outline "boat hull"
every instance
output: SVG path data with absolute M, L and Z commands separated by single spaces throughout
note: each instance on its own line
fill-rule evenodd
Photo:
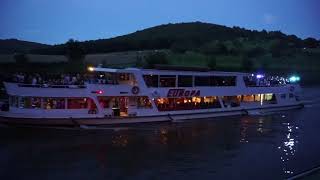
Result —
M 58 119 L 48 118 L 44 119 L 40 118 L 18 118 L 6 117 L 4 116 L 0 117 L 0 123 L 10 124 L 31 125 L 39 125 L 62 126 L 70 126 L 93 125 L 95 126 L 100 125 L 132 124 L 137 123 L 144 123 L 167 122 L 177 122 L 185 120 L 204 119 L 215 117 L 227 116 L 246 115 L 251 115 L 251 111 L 257 112 L 261 112 L 253 115 L 262 115 L 264 113 L 289 110 L 294 109 L 302 108 L 304 106 L 301 104 L 294 104 L 296 105 L 280 106 L 277 107 L 259 108 L 243 109 L 214 112 L 199 113 L 181 114 L 172 114 L 168 113 L 167 115 L 151 116 L 122 117 L 114 118 L 107 117 L 105 118 L 81 118 L 77 119 L 73 118 Z

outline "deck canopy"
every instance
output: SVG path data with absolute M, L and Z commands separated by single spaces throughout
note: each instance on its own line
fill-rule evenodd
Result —
M 213 75 L 232 76 L 247 76 L 252 74 L 246 73 L 238 72 L 234 72 L 214 71 L 197 71 L 197 69 L 196 69 L 192 71 L 189 69 L 188 71 L 180 70 L 175 70 L 155 69 L 144 69 L 134 68 L 118 69 L 110 68 L 92 67 L 88 67 L 88 70 L 92 72 L 100 72 L 119 73 L 130 73 L 140 71 L 144 74 L 154 75 L 158 74 L 159 75 Z

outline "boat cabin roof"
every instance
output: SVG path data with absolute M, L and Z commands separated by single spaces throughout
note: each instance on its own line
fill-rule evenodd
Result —
M 122 73 L 133 73 L 139 71 L 143 73 L 141 74 L 148 75 L 205 75 L 212 75 L 231 76 L 247 76 L 252 74 L 246 73 L 238 72 L 234 72 L 214 71 L 205 71 L 207 72 L 199 71 L 192 71 L 172 70 L 168 70 L 148 69 L 130 68 L 122 69 L 104 68 L 96 67 L 92 67 L 88 70 L 98 72 Z

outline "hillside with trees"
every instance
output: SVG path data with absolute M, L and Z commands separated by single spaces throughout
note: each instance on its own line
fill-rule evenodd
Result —
M 4 54 L 23 53 L 28 53 L 32 50 L 37 49 L 48 48 L 51 46 L 39 43 L 31 42 L 27 41 L 23 41 L 15 39 L 6 39 L 4 40 L 0 40 L 0 54 Z
M 146 68 L 152 68 L 159 64 L 205 67 L 213 70 L 234 71 L 243 71 L 248 72 L 257 71 L 261 71 L 277 73 L 298 73 L 303 75 L 309 79 L 315 79 L 315 77 L 320 75 L 320 42 L 313 38 L 301 39 L 294 35 L 287 35 L 279 31 L 263 31 L 249 30 L 238 27 L 229 27 L 207 23 L 196 22 L 192 23 L 187 23 L 167 24 L 149 28 L 126 35 L 108 39 L 103 39 L 79 42 L 71 39 L 64 44 L 49 46 L 43 45 L 38 48 L 27 48 L 26 54 L 33 54 L 25 57 L 33 57 L 37 54 L 43 56 L 48 55 L 67 58 L 68 64 L 61 60 L 58 66 L 43 70 L 44 65 L 39 65 L 43 71 L 49 71 L 53 69 L 56 71 L 77 71 L 84 70 L 86 65 L 97 65 L 101 64 L 108 67 L 121 67 L 136 66 Z M 24 56 L 15 56 L 15 61 Z M 27 61 L 33 62 L 32 58 Z M 4 47 L 1 44 L 0 49 Z
M 249 55 L 256 55 L 256 53 L 263 53 L 263 50 L 273 51 L 273 55 L 277 56 L 286 55 L 278 52 L 284 50 L 284 53 L 290 53 L 290 50 L 294 50 L 297 48 L 314 48 L 319 47 L 319 41 L 313 38 L 308 38 L 303 40 L 294 35 L 286 35 L 279 31 L 272 31 L 268 32 L 264 30 L 260 31 L 246 29 L 238 27 L 229 27 L 213 24 L 197 22 L 192 23 L 182 23 L 161 25 L 139 31 L 126 35 L 108 39 L 103 39 L 80 42 L 86 53 L 89 54 L 115 52 L 139 50 L 164 49 L 169 49 L 174 52 L 197 51 L 202 53 L 235 54 L 243 50 L 249 51 Z M 34 54 L 52 54 L 56 55 L 66 53 L 67 44 L 61 44 L 59 45 L 51 46 L 46 48 L 34 49 L 29 52 Z M 254 44 L 261 44 L 255 48 Z M 265 48 L 269 48 L 269 45 L 271 49 L 262 49 Z M 250 46 L 245 46 L 247 44 Z

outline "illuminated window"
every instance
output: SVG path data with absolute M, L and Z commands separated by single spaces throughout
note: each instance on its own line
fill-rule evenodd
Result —
M 192 97 L 192 102 L 196 103 L 200 103 L 201 102 L 201 98 L 199 97 Z
M 169 111 L 188 110 L 204 109 L 221 108 L 220 102 L 219 102 L 217 97 L 211 96 L 209 97 L 202 97 L 174 98 L 159 98 L 155 100 L 155 102 L 157 106 L 160 111 Z
M 98 99 L 100 106 L 104 108 L 110 108 L 110 105 L 111 97 L 107 97 L 99 96 Z
M 264 94 L 264 101 L 269 101 L 273 100 L 273 94 Z
M 254 97 L 256 96 L 252 95 L 243 95 L 242 97 L 242 101 L 245 102 L 251 102 L 255 101 L 255 98 Z
M 260 101 L 261 99 L 261 95 L 259 94 L 254 95 L 255 97 L 255 101 Z
M 152 106 L 151 102 L 148 97 L 144 96 L 146 97 L 137 97 L 137 107 L 140 108 L 152 108 Z
M 130 74 L 126 73 L 122 73 L 118 74 L 119 78 L 120 81 L 126 81 L 130 80 Z
M 31 108 L 33 108 L 37 109 L 41 108 L 41 98 L 37 97 L 31 97 Z
M 91 98 L 68 98 L 67 104 L 68 109 L 89 109 L 96 108 L 96 106 L 94 102 Z
M 43 108 L 46 109 L 65 109 L 65 99 L 63 98 L 43 98 Z
M 18 104 L 19 108 L 31 108 L 31 98 L 29 97 L 20 97 L 19 100 L 19 106 Z

